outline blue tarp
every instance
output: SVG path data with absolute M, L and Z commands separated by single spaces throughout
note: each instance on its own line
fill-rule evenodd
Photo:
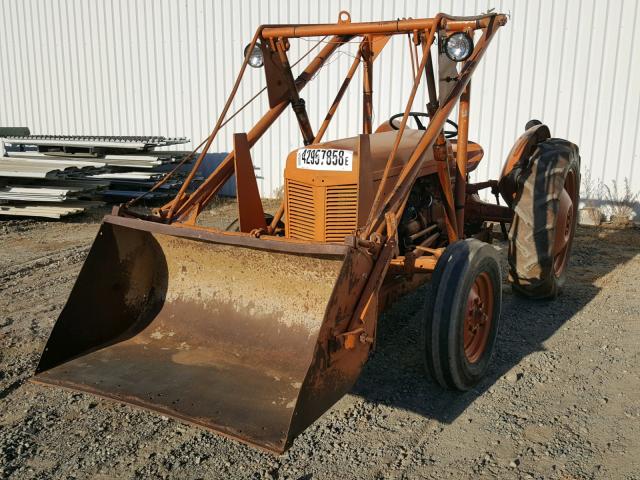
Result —
M 205 157 L 198 171 L 204 178 L 208 177 L 224 159 L 229 153 L 208 153 Z M 236 197 L 236 186 L 235 175 L 233 175 L 222 188 L 218 193 L 218 195 L 228 197 Z

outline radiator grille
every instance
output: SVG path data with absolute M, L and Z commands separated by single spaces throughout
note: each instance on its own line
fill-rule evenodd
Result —
M 325 241 L 330 242 L 343 242 L 345 237 L 354 233 L 357 227 L 358 195 L 357 185 L 353 184 L 349 185 L 344 185 L 327 187 L 325 202 Z
M 313 240 L 316 220 L 315 216 L 313 192 L 313 187 L 289 180 L 287 182 L 287 222 L 290 238 Z

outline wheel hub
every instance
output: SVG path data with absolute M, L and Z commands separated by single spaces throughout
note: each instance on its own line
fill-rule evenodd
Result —
M 481 358 L 485 351 L 491 327 L 493 312 L 493 287 L 490 277 L 486 272 L 482 272 L 475 280 L 470 290 L 467 300 L 465 312 L 464 329 L 464 352 L 467 359 L 470 363 L 475 363 Z
M 571 171 L 565 180 L 564 187 L 559 199 L 559 203 L 557 215 L 557 224 L 554 242 L 554 256 L 553 267 L 556 277 L 560 276 L 566 268 L 568 253 L 574 231 L 574 220 L 576 212 L 577 204 L 574 200 L 575 196 L 575 175 Z

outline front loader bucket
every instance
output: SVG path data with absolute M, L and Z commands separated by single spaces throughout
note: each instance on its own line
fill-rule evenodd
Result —
M 69 298 L 57 321 L 39 363 L 34 381 L 89 392 L 163 413 L 273 451 L 284 452 L 294 438 L 351 388 L 367 358 L 367 347 L 360 345 L 349 351 L 337 347 L 332 332 L 348 323 L 371 264 L 364 254 L 343 245 L 301 244 L 218 234 L 195 228 L 177 227 L 107 215 Z

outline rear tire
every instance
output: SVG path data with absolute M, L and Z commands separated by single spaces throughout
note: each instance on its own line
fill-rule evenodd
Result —
M 559 294 L 565 282 L 566 272 L 576 226 L 580 179 L 580 159 L 577 146 L 567 141 L 560 139 L 549 139 L 540 143 L 530 159 L 518 175 L 516 195 L 514 203 L 514 217 L 509 233 L 509 278 L 514 292 L 530 298 L 554 298 Z
M 469 239 L 451 244 L 438 261 L 432 279 L 432 292 L 427 301 L 425 320 L 423 324 L 422 339 L 425 366 L 431 377 L 445 388 L 465 391 L 471 388 L 484 377 L 489 367 L 498 331 L 501 306 L 501 272 L 497 254 L 493 247 L 476 239 Z

